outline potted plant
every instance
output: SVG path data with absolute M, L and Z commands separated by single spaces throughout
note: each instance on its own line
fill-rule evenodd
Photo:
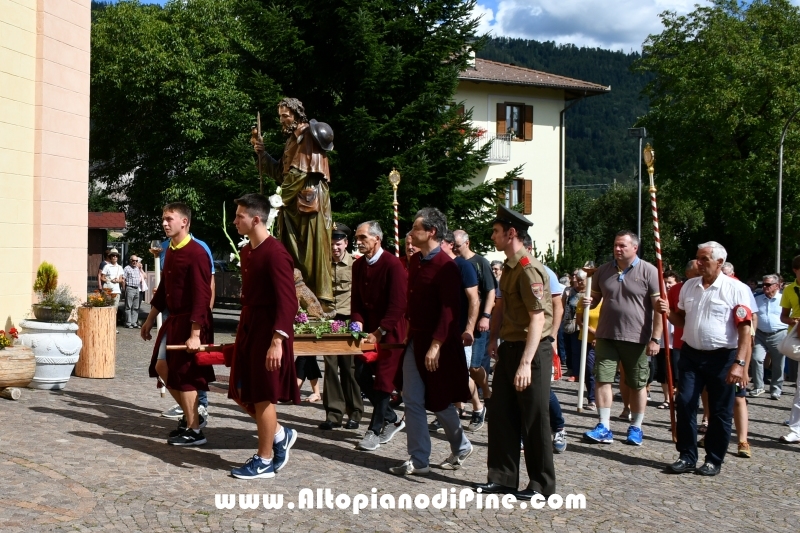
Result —
M 75 376 L 90 378 L 113 378 L 115 374 L 116 330 L 116 313 L 115 298 L 110 288 L 96 290 L 92 293 L 88 294 L 87 299 L 78 309 L 78 335 L 81 339 L 83 344 L 79 359 L 75 366 Z
M 17 343 L 19 333 L 16 328 L 11 327 L 8 332 L 0 329 L 0 389 L 8 387 L 26 387 L 31 381 L 34 375 L 35 369 L 35 360 L 33 352 L 28 348 Z
M 19 337 L 22 344 L 32 349 L 36 360 L 36 372 L 28 387 L 44 389 L 63 389 L 69 379 L 82 347 L 82 340 L 77 336 L 78 325 L 68 320 L 77 303 L 68 286 L 58 286 L 58 273 L 55 267 L 48 263 L 42 263 L 39 268 L 33 288 L 39 298 L 39 303 L 31 306 L 36 320 L 23 320 L 20 324 L 23 330 Z

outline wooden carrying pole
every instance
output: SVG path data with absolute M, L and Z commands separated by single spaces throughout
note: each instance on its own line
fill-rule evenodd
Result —
M 659 288 L 662 298 L 666 300 L 667 297 L 664 280 L 662 259 L 656 195 L 657 190 L 654 184 L 654 151 L 648 142 L 644 150 L 644 158 L 648 168 L 650 183 L 649 189 L 651 202 L 654 229 L 655 249 L 659 283 Z M 663 346 L 665 353 L 665 360 L 667 383 L 667 392 L 669 400 L 670 412 L 670 418 L 673 442 L 677 442 L 677 437 L 673 380 L 670 349 L 669 342 L 668 318 L 666 313 L 662 314 L 663 334 Z
M 581 347 L 581 353 L 579 371 L 579 385 L 577 407 L 579 413 L 583 411 L 584 384 L 585 382 L 585 370 L 588 347 L 588 342 L 589 314 L 590 308 L 584 306 L 583 311 L 583 317 Z M 589 261 L 585 265 L 583 269 L 587 274 L 585 297 L 591 297 L 591 293 L 592 277 L 596 270 L 593 262 Z M 578 305 L 583 306 L 582 300 Z

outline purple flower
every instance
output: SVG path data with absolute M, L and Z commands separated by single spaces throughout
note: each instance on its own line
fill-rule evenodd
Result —
M 340 333 L 345 329 L 346 325 L 347 324 L 343 321 L 340 320 L 336 320 L 331 323 L 331 329 L 332 333 Z
M 349 330 L 352 332 L 361 332 L 361 329 L 358 323 L 351 323 L 349 327 Z
M 305 312 L 301 312 L 296 315 L 295 320 L 296 323 L 304 324 L 308 323 L 308 316 Z

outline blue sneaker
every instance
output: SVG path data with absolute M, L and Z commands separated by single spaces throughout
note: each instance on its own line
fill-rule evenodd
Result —
M 266 462 L 261 458 L 254 454 L 243 466 L 231 470 L 231 475 L 236 478 L 243 479 L 270 478 L 275 477 L 275 470 L 273 465 L 273 461 Z
M 625 443 L 631 445 L 642 446 L 643 434 L 641 428 L 630 426 L 627 432 L 627 437 Z
M 593 430 L 585 432 L 584 435 L 585 439 L 593 442 L 602 443 L 613 443 L 613 435 L 612 431 L 605 427 L 602 423 L 598 423 Z
M 285 466 L 289 458 L 289 451 L 295 442 L 297 437 L 297 433 L 296 431 L 284 426 L 285 437 L 280 443 L 273 445 L 273 459 L 274 471 L 277 472 Z

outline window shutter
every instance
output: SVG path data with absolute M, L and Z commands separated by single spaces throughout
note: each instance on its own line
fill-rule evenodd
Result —
M 532 140 L 533 113 L 533 106 L 527 106 L 526 104 L 524 112 L 524 141 Z
M 501 135 L 506 134 L 507 130 L 506 121 L 506 103 L 497 103 L 496 110 L 496 134 Z
M 526 179 L 522 180 L 523 188 L 523 204 L 524 202 L 523 214 L 528 215 L 532 214 L 532 181 Z

